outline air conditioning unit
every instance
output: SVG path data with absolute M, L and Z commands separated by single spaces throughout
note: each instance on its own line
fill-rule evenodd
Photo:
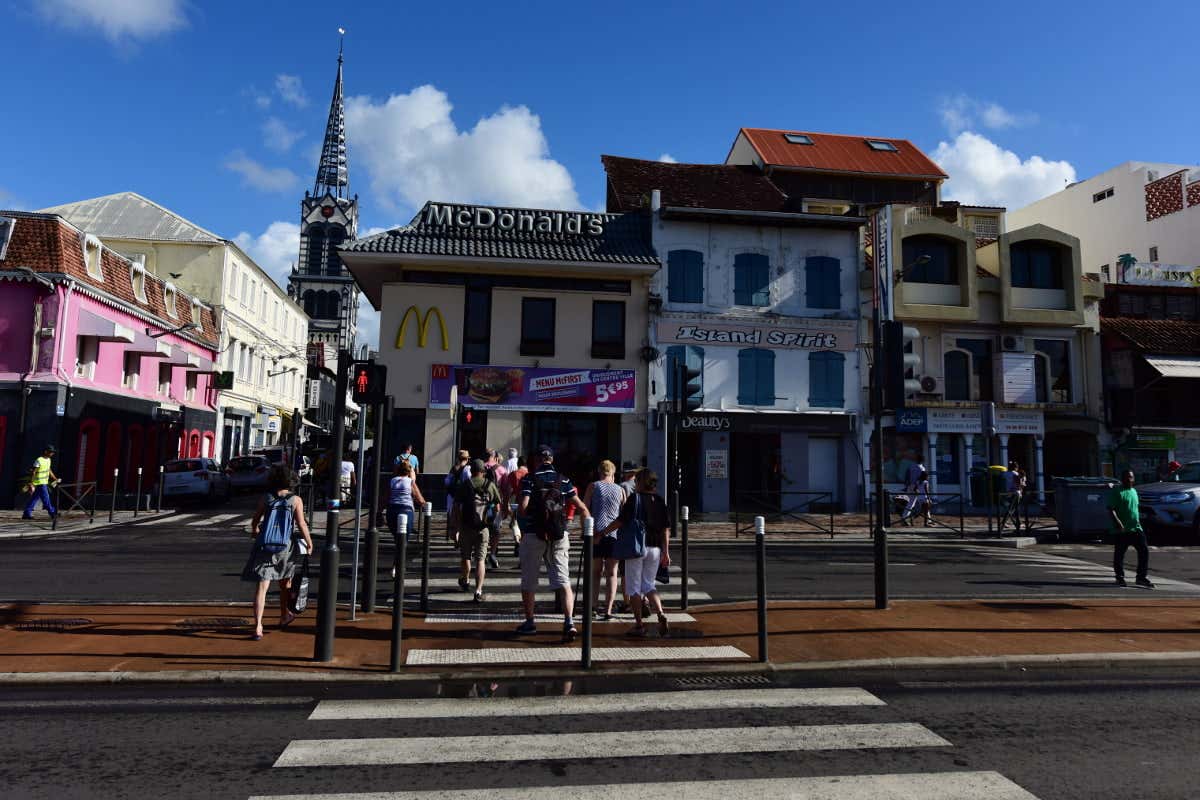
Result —
M 1000 350 L 1003 352 L 1025 352 L 1025 337 L 1021 336 L 1004 334 L 999 337 Z
M 925 375 L 920 378 L 920 394 L 925 395 L 931 395 L 944 396 L 945 392 L 945 388 L 944 377 Z

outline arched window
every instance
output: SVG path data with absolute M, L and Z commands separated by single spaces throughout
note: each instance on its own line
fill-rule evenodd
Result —
M 845 357 L 843 353 L 825 351 L 809 352 L 809 406 L 816 407 L 843 408 L 844 404 L 844 390 L 845 382 L 844 371 Z
M 327 318 L 336 320 L 340 318 L 340 297 L 337 291 L 331 290 L 328 293 L 328 314 Z
M 206 458 L 213 458 L 215 451 L 215 434 L 210 431 L 203 432 L 203 439 L 201 455 Z
M 195 458 L 200 456 L 200 432 L 197 430 L 192 430 L 188 438 L 187 458 Z
M 326 275 L 335 276 L 341 275 L 342 271 L 342 265 L 338 254 L 336 248 L 345 241 L 346 236 L 344 230 L 337 226 L 330 226 L 326 235 L 327 248 L 326 269 Z
M 959 350 L 950 350 L 945 353 L 943 360 L 943 369 L 945 388 L 945 400 L 967 401 L 971 400 L 971 386 L 969 357 L 966 352 Z
M 152 425 L 146 430 L 143 461 L 147 475 L 150 476 L 149 480 L 144 482 L 144 485 L 154 485 L 157 481 L 159 458 L 159 425 Z
M 930 235 L 918 235 L 904 238 L 902 250 L 904 267 L 908 267 L 904 277 L 905 282 L 950 285 L 957 285 L 959 281 L 959 266 L 958 262 L 959 244 L 956 240 Z M 917 264 L 917 260 L 924 256 L 928 259 L 925 263 Z
M 1034 362 L 1035 384 L 1035 400 L 1039 403 L 1049 403 L 1048 376 L 1048 358 L 1043 354 L 1039 353 L 1035 353 Z
M 95 419 L 85 419 L 80 423 L 77 445 L 77 458 L 75 474 L 75 481 L 79 483 L 96 481 L 97 476 L 97 469 L 100 446 L 100 425 Z
M 310 226 L 307 232 L 307 247 L 306 272 L 310 275 L 322 275 L 324 262 L 326 235 L 324 225 L 315 224 Z
M 775 402 L 775 352 L 766 349 L 751 348 L 740 350 L 738 354 L 738 404 L 743 405 L 773 406 Z
M 315 307 L 314 294 L 313 290 L 306 290 L 303 294 L 303 307 L 306 314 L 311 318 L 313 318 L 315 314 Z
M 137 491 L 137 469 L 143 466 L 143 451 L 144 431 L 141 425 L 133 424 L 128 427 L 126 437 L 126 450 L 123 467 L 124 483 L 126 491 Z M 143 473 L 143 486 L 146 476 Z
M 117 422 L 112 422 L 107 426 L 103 450 L 103 464 L 99 478 L 100 488 L 104 491 L 115 490 L 114 481 L 114 472 L 119 466 L 121 462 L 122 446 L 122 426 Z
M 810 308 L 837 309 L 841 307 L 841 279 L 840 260 L 825 256 L 806 257 L 805 267 L 806 281 L 806 305 Z

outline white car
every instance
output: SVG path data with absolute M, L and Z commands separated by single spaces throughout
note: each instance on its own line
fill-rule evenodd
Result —
M 215 499 L 228 497 L 230 493 L 230 480 L 213 460 L 205 458 L 172 459 L 164 464 L 163 475 L 163 496 L 175 498 L 185 497 Z

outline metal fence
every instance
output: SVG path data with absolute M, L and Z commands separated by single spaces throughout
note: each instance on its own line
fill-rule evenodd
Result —
M 1055 503 L 1055 494 L 1053 490 L 1039 492 L 1035 490 L 1027 490 L 1023 493 L 1002 493 L 998 495 L 1000 504 L 997 510 L 998 531 L 1001 535 L 1008 529 L 1016 533 L 1043 530 L 1057 530 L 1058 526 Z
M 94 522 L 97 500 L 97 483 L 93 481 L 78 483 L 58 483 L 55 488 L 55 504 L 58 513 L 52 519 L 51 529 L 56 530 L 59 519 L 62 515 L 77 511 L 81 512 L 87 516 L 90 525 Z
M 810 529 L 829 534 L 832 539 L 835 533 L 835 511 L 838 505 L 831 492 L 781 491 L 752 491 L 736 493 L 734 512 L 735 538 L 740 537 L 742 533 L 754 534 L 754 518 L 760 516 L 773 523 L 794 522 L 808 527 L 795 530 L 778 531 L 785 533 L 806 532 Z
M 888 514 L 885 518 L 885 524 L 890 528 L 894 526 L 890 520 L 899 519 L 901 526 L 911 526 L 919 524 L 926 528 L 935 528 L 955 532 L 962 538 L 965 534 L 965 496 L 961 493 L 944 493 L 930 492 L 927 496 L 930 502 L 928 510 L 915 506 L 911 503 L 912 497 L 910 493 L 885 491 L 885 506 Z

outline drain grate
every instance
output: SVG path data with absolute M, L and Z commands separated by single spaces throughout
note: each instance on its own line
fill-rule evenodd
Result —
M 195 618 L 185 619 L 177 623 L 175 627 L 189 631 L 237 629 L 244 628 L 251 626 L 251 619 L 245 618 L 211 617 L 213 618 Z
M 680 689 L 737 686 L 760 686 L 773 684 L 771 678 L 761 675 L 715 675 L 713 676 L 703 676 L 676 678 L 671 681 L 673 686 Z
M 16 631 L 35 632 L 63 632 L 72 628 L 93 624 L 93 620 L 86 618 L 46 618 L 28 620 L 16 623 L 13 627 Z

